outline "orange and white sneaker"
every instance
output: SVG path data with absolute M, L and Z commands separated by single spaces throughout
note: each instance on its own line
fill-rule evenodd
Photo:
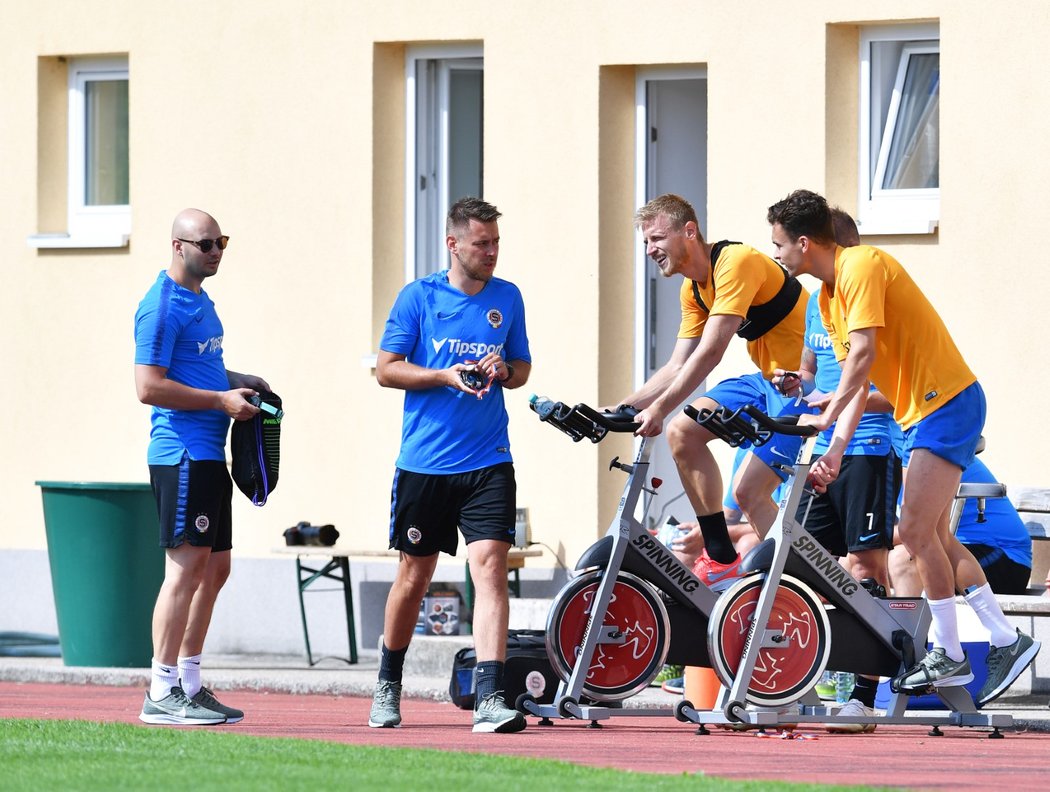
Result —
M 741 557 L 738 553 L 733 561 L 727 564 L 723 564 L 711 559 L 705 548 L 694 564 L 693 573 L 710 589 L 717 592 L 722 592 L 743 575 L 741 568 Z

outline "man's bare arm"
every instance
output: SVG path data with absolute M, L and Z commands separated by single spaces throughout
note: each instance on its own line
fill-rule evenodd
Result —
M 258 408 L 248 402 L 247 398 L 256 394 L 252 388 L 237 387 L 224 391 L 212 391 L 191 387 L 167 378 L 167 368 L 158 366 L 136 364 L 135 369 L 136 392 L 140 402 L 153 406 L 176 410 L 220 410 L 236 420 L 245 420 L 260 412 Z
M 430 369 L 408 362 L 405 355 L 380 350 L 377 356 L 376 377 L 380 386 L 405 390 L 419 390 L 447 386 L 469 393 L 474 393 L 460 378 L 459 371 L 470 367 L 458 363 L 447 369 Z

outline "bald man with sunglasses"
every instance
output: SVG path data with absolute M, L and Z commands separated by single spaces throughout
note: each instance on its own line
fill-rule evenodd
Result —
M 152 676 L 139 719 L 149 724 L 206 725 L 240 722 L 244 712 L 222 705 L 200 680 L 201 656 L 215 601 L 230 572 L 232 482 L 226 464 L 225 444 L 231 420 L 247 420 L 260 411 L 247 400 L 270 387 L 263 379 L 227 370 L 223 357 L 223 328 L 212 301 L 202 287 L 204 280 L 216 274 L 229 240 L 213 217 L 199 210 L 186 208 L 173 220 L 170 267 L 161 273 L 140 304 L 135 319 L 135 381 L 139 401 L 152 406 L 150 442 L 147 457 L 160 520 L 160 543 L 166 552 L 165 577 L 154 608 Z

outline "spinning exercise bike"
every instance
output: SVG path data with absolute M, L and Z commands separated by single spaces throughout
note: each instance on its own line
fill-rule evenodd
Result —
M 710 614 L 707 638 L 711 664 L 723 685 L 715 711 L 699 711 L 686 701 L 675 710 L 680 720 L 701 724 L 727 721 L 760 726 L 829 722 L 836 717 L 833 709 L 819 703 L 813 689 L 826 668 L 866 675 L 896 677 L 926 655 L 926 639 L 931 620 L 928 603 L 922 598 L 875 596 L 845 570 L 795 518 L 806 489 L 809 443 L 805 443 L 794 466 L 782 466 L 791 483 L 780 505 L 777 518 L 764 540 L 741 561 L 745 574 L 721 595 Z M 965 686 L 893 691 L 885 715 L 850 718 L 848 722 L 933 725 L 931 736 L 940 736 L 939 725 L 991 727 L 993 739 L 1003 737 L 998 729 L 1014 725 L 1009 713 L 979 713 Z M 747 440 L 757 446 L 769 441 L 774 434 L 814 435 L 812 427 L 794 427 L 797 415 L 773 419 L 756 408 L 699 410 L 687 405 L 684 412 L 717 437 L 736 447 Z M 904 716 L 910 694 L 935 692 L 948 710 Z M 775 709 L 798 703 L 798 712 L 783 713 Z M 772 710 L 747 709 L 747 703 Z M 991 490 L 970 495 L 992 495 Z
M 560 682 L 552 704 L 539 704 L 528 692 L 518 697 L 515 705 L 520 712 L 541 717 L 540 725 L 549 725 L 552 717 L 590 719 L 592 724 L 622 712 L 621 702 L 647 687 L 665 663 L 711 667 L 704 637 L 718 594 L 706 586 L 639 522 L 635 515 L 642 492 L 653 494 L 661 482 L 657 478 L 647 482 L 650 451 L 648 439 L 642 438 L 632 465 L 613 459 L 609 467 L 629 474 L 616 514 L 605 535 L 582 554 L 575 568 L 582 573 L 569 580 L 553 601 L 546 624 L 546 651 Z M 585 438 L 597 444 L 610 432 L 634 432 L 638 426 L 634 421 L 635 409 L 624 407 L 613 413 L 601 413 L 581 403 L 571 408 L 560 402 L 539 402 L 534 396 L 531 405 L 542 421 L 557 428 L 577 442 Z M 681 716 L 678 707 L 629 709 L 630 716 Z

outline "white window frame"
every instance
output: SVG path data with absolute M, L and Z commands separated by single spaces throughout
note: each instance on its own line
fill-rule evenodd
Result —
M 862 28 L 860 37 L 858 191 L 858 224 L 861 234 L 929 234 L 936 230 L 940 216 L 940 188 L 886 190 L 876 186 L 882 183 L 891 140 L 897 119 L 904 78 L 910 55 L 940 51 L 940 34 L 937 22 L 915 25 L 887 25 Z M 894 69 L 895 78 L 887 96 L 877 76 L 873 55 L 873 43 L 891 41 L 903 44 L 902 53 Z M 880 121 L 872 117 L 873 107 L 888 106 L 886 121 L 878 130 L 872 130 Z
M 443 226 L 450 202 L 448 193 L 449 173 L 449 106 L 448 77 L 452 68 L 483 70 L 483 48 L 480 44 L 454 46 L 413 46 L 406 49 L 405 208 L 405 281 L 409 282 L 438 267 L 448 267 L 448 255 L 444 243 Z M 423 163 L 436 182 L 439 190 L 430 192 L 425 206 L 419 199 L 418 177 L 420 169 L 419 149 L 429 152 L 430 162 Z M 417 79 L 419 61 L 438 61 L 438 73 L 433 85 L 421 85 Z M 422 119 L 417 111 L 421 97 L 428 102 L 432 110 Z
M 85 201 L 87 160 L 86 155 L 86 86 L 91 81 L 129 80 L 128 58 L 124 57 L 78 58 L 69 61 L 68 98 L 68 154 L 67 197 L 68 207 L 67 234 L 40 234 L 29 237 L 30 246 L 40 248 L 117 248 L 128 246 L 131 228 L 131 205 L 87 205 Z

